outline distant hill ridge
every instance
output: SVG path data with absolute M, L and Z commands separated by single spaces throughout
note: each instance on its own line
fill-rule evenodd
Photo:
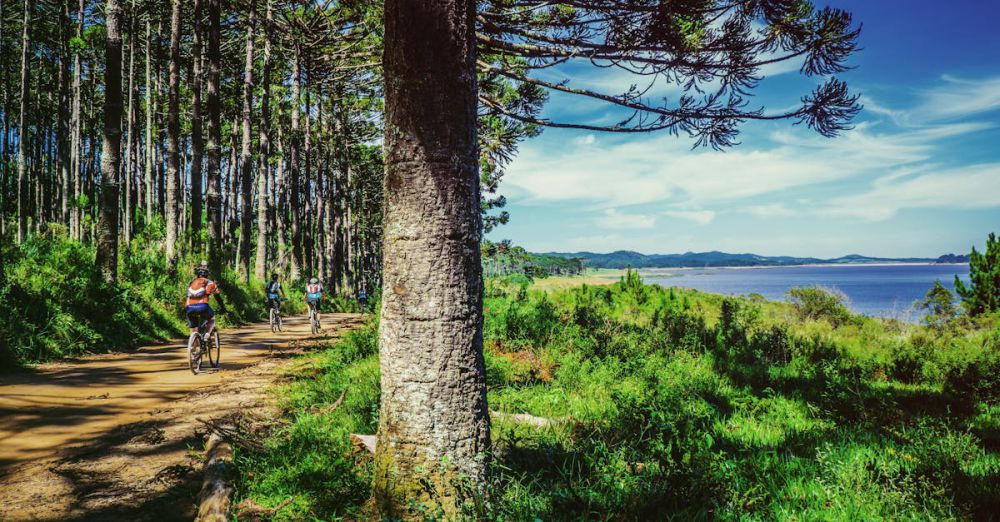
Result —
M 656 254 L 648 255 L 637 252 L 623 250 L 610 253 L 576 252 L 571 253 L 551 252 L 544 255 L 582 259 L 584 266 L 596 268 L 661 268 L 700 267 L 784 266 L 823 264 L 915 263 L 968 263 L 968 255 L 947 254 L 936 258 L 880 258 L 853 254 L 831 259 L 785 256 L 765 256 L 749 253 L 734 254 L 716 251 L 696 253 L 688 252 L 681 254 Z

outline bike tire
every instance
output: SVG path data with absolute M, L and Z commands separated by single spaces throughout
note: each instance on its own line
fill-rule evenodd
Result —
M 279 311 L 276 315 L 277 321 L 277 331 L 280 332 L 282 331 L 282 327 L 283 323 L 282 322 L 282 318 L 280 313 Z
M 209 361 L 212 368 L 218 368 L 220 364 L 221 348 L 221 343 L 218 330 L 213 330 L 209 343 L 208 350 Z
M 272 307 L 269 314 L 269 324 L 273 334 L 280 330 L 276 316 L 277 316 L 276 310 Z
M 193 374 L 198 375 L 201 369 L 201 341 L 197 336 L 193 335 L 189 339 L 188 347 L 189 363 L 189 367 Z

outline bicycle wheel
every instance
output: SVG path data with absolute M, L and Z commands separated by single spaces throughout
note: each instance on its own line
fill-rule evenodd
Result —
M 279 330 L 279 326 L 278 321 L 276 317 L 277 313 L 276 309 L 272 307 L 269 313 L 269 324 L 271 329 L 273 333 L 277 332 Z
M 282 331 L 282 318 L 279 310 L 276 312 L 277 326 L 277 330 L 278 332 Z
M 219 330 L 212 330 L 212 338 L 208 340 L 208 361 L 212 366 L 212 368 L 219 368 L 219 358 L 222 354 L 222 344 L 219 340 Z
M 201 369 L 201 364 L 202 346 L 203 342 L 201 338 L 198 334 L 192 334 L 189 340 L 188 346 L 189 362 L 189 366 L 193 374 L 198 375 Z

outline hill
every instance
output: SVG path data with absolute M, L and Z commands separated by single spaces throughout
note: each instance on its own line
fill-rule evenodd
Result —
M 582 260 L 585 266 L 593 268 L 625 268 L 629 266 L 636 268 L 722 267 L 771 266 L 793 266 L 817 264 L 911 263 L 945 263 L 968 262 L 967 256 L 949 254 L 936 258 L 886 258 L 872 257 L 855 254 L 829 259 L 810 257 L 778 256 L 765 256 L 749 253 L 728 253 L 716 251 L 696 253 L 688 252 L 681 254 L 656 254 L 648 255 L 632 251 L 617 251 L 610 253 L 576 252 L 571 253 L 553 252 L 544 255 Z

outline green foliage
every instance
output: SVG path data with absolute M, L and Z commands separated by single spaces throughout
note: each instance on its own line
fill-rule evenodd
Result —
M 344 341 L 318 354 L 298 361 L 287 370 L 286 377 L 290 382 L 281 388 L 281 406 L 287 413 L 285 425 L 269 434 L 260 449 L 244 449 L 237 452 L 236 461 L 241 468 L 255 471 L 241 474 L 236 494 L 237 498 L 253 498 L 259 505 L 274 507 L 289 499 L 293 501 L 275 514 L 274 520 L 304 520 L 320 512 L 327 517 L 357 515 L 368 496 L 372 473 L 370 462 L 358 467 L 351 457 L 350 433 L 375 433 L 378 419 L 379 393 L 379 370 L 377 356 L 377 331 L 373 324 L 345 335 Z M 336 409 L 330 406 L 342 397 L 342 402 Z
M 825 319 L 835 326 L 845 323 L 851 318 L 851 314 L 846 305 L 846 296 L 841 292 L 819 286 L 813 287 L 793 288 L 788 291 L 788 297 L 795 308 L 801 320 L 816 320 Z
M 527 278 L 516 276 L 486 281 L 484 340 L 490 410 L 555 419 L 554 425 L 540 428 L 493 415 L 494 476 L 486 496 L 469 503 L 468 520 L 541 520 L 756 519 L 763 520 L 984 519 L 998 511 L 1000 495 L 994 484 L 1000 479 L 999 338 L 993 323 L 957 324 L 945 331 L 850 315 L 829 321 L 830 306 L 817 307 L 824 313 L 805 315 L 794 305 L 646 285 L 630 270 L 616 285 L 582 287 L 548 293 L 529 290 Z M 281 392 L 287 408 L 286 423 L 270 434 L 265 452 L 242 461 L 249 480 L 241 495 L 268 507 L 294 497 L 293 505 L 275 516 L 281 520 L 358 516 L 367 494 L 371 470 L 338 460 L 347 451 L 349 431 L 373 433 L 377 409 L 375 329 L 366 329 L 345 343 L 307 359 Z M 330 414 L 313 413 L 334 402 L 350 378 L 361 373 L 365 400 L 345 404 Z
M 969 258 L 970 272 L 970 282 L 968 286 L 956 276 L 955 281 L 955 288 L 970 316 L 977 316 L 1000 310 L 1000 241 L 993 232 L 988 235 L 985 253 L 979 253 L 974 246 Z
M 92 247 L 67 238 L 62 227 L 52 225 L 46 234 L 31 236 L 24 244 L 3 250 L 6 279 L 0 289 L 5 305 L 0 308 L 0 369 L 10 370 L 30 364 L 67 356 L 126 349 L 152 342 L 183 336 L 187 330 L 183 315 L 183 300 L 186 288 L 192 277 L 188 269 L 197 263 L 192 259 L 181 260 L 178 271 L 169 271 L 159 242 L 162 238 L 162 226 L 147 227 L 138 234 L 129 249 L 123 249 L 120 259 L 120 281 L 116 288 L 105 283 L 96 267 Z M 235 274 L 226 272 L 218 278 L 229 313 L 219 319 L 222 326 L 258 320 L 263 312 L 263 286 L 258 283 L 247 286 L 238 283 Z
M 934 285 L 928 292 L 923 300 L 918 303 L 919 307 L 927 312 L 923 322 L 929 326 L 936 329 L 945 328 L 950 322 L 954 320 L 958 313 L 954 303 L 954 296 L 951 291 L 944 286 L 940 281 L 935 281 Z

